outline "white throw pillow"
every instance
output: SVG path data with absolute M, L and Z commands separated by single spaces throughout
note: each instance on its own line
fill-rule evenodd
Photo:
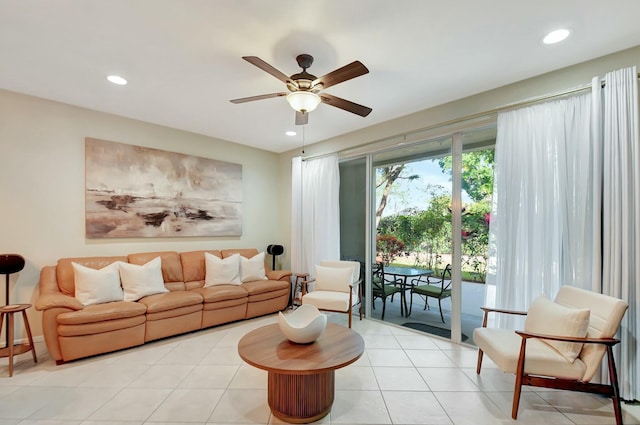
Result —
M 164 285 L 161 266 L 161 257 L 157 257 L 142 266 L 123 262 L 119 262 L 119 268 L 122 285 L 124 292 L 124 301 L 136 301 L 146 296 L 161 293 L 169 292 Z
M 590 317 L 590 310 L 569 308 L 556 303 L 541 295 L 534 300 L 529 309 L 525 322 L 525 331 L 535 333 L 558 336 L 582 337 L 586 337 L 588 329 Z M 583 344 L 548 340 L 541 340 L 555 349 L 572 364 L 581 352 Z
M 315 267 L 315 279 L 314 290 L 345 292 L 347 293 L 351 290 L 349 286 L 352 282 L 353 271 L 351 267 L 346 268 L 344 267 L 325 267 L 317 265 Z
M 238 285 L 242 283 L 240 277 L 240 254 L 234 254 L 229 257 L 222 259 L 205 251 L 205 261 L 206 273 L 204 286 L 207 287 L 222 284 L 233 284 Z
M 98 270 L 72 262 L 74 272 L 75 290 L 75 297 L 85 306 L 123 300 L 124 296 L 120 281 L 119 268 L 118 261 Z
M 264 264 L 265 253 L 263 251 L 249 259 L 241 256 L 240 261 L 240 267 L 241 281 L 244 282 L 260 280 L 267 280 Z

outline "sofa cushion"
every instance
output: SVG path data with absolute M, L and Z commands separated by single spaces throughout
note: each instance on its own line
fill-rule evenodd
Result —
M 242 282 L 246 282 L 258 280 L 267 280 L 265 269 L 265 255 L 264 250 L 250 258 L 242 257 L 240 259 L 240 277 Z
M 125 329 L 131 328 L 142 325 L 146 322 L 146 317 L 143 315 L 138 316 L 112 320 L 73 325 L 58 325 L 58 334 L 62 337 L 72 337 L 89 335 L 93 335 Z
M 237 285 L 217 285 L 209 287 L 197 288 L 188 292 L 195 292 L 199 294 L 203 297 L 205 303 L 212 303 L 235 299 L 246 299 L 248 295 L 246 290 L 242 287 Z
M 240 287 L 244 288 L 249 295 L 250 296 L 282 290 L 290 290 L 291 286 L 289 282 L 276 280 L 257 280 L 243 283 Z
M 144 316 L 147 309 L 144 304 L 121 301 L 107 303 L 88 306 L 80 310 L 62 313 L 57 316 L 57 323 L 61 325 L 75 325 L 108 321 L 134 317 L 139 316 Z
M 138 303 L 144 304 L 147 308 L 147 314 L 155 313 L 163 311 L 185 307 L 200 304 L 203 302 L 203 298 L 199 293 L 192 291 L 173 291 L 165 293 L 152 295 L 140 299 Z
M 101 269 L 115 262 L 121 261 L 126 262 L 127 260 L 127 256 L 101 256 L 97 257 L 87 257 L 65 258 L 58 260 L 56 271 L 56 281 L 59 289 L 63 294 L 73 296 L 75 295 L 75 287 L 74 270 L 72 264 L 74 262 L 83 266 L 95 269 Z
M 302 304 L 311 304 L 319 308 L 327 310 L 332 310 L 346 312 L 349 308 L 349 298 L 344 296 L 344 293 L 332 291 L 314 291 L 304 295 L 302 299 Z M 350 270 L 345 269 L 350 274 Z
M 119 271 L 119 262 L 113 263 L 98 270 L 91 268 L 72 262 L 74 270 L 75 292 L 75 297 L 85 306 L 115 301 L 121 301 L 125 298 L 121 285 Z
M 201 287 L 206 276 L 205 252 L 220 258 L 223 258 L 219 250 L 198 250 L 194 251 L 184 252 L 180 253 L 180 257 L 182 265 L 182 271 L 185 284 L 188 282 L 199 282 Z
M 150 295 L 169 292 L 167 288 L 165 288 L 161 270 L 161 258 L 157 257 L 143 265 L 130 264 L 126 263 L 119 263 L 120 275 L 122 284 L 124 291 L 124 301 L 136 301 L 143 297 Z
M 235 254 L 223 259 L 209 253 L 204 253 L 205 261 L 206 275 L 204 287 L 206 287 L 224 284 L 233 284 L 238 285 L 241 283 L 240 276 L 240 254 Z
M 527 340 L 526 351 L 525 372 L 529 374 L 547 376 L 554 376 L 569 379 L 582 379 L 586 370 L 586 365 L 578 358 L 572 363 L 568 362 L 559 352 L 539 339 L 531 338 Z M 512 330 L 495 328 L 481 328 L 474 329 L 473 340 L 503 372 L 516 373 L 518 359 L 522 338 Z
M 157 252 L 150 252 L 129 254 L 127 258 L 129 263 L 139 265 L 144 265 L 156 257 L 160 257 L 162 262 L 162 276 L 164 281 L 167 286 L 171 283 L 175 282 L 182 283 L 184 282 L 182 271 L 182 266 L 180 256 L 177 252 L 171 251 L 161 251 Z
M 251 258 L 258 254 L 260 252 L 256 249 L 254 248 L 251 248 L 247 249 L 228 249 L 222 250 L 220 251 L 222 258 L 226 258 L 232 255 L 237 253 L 246 258 Z
M 566 307 L 556 303 L 542 295 L 535 299 L 529 308 L 525 322 L 525 331 L 533 333 L 560 336 L 579 337 L 584 338 L 587 334 L 590 316 L 590 309 L 578 309 Z M 541 340 L 545 343 L 551 346 L 570 362 L 574 362 L 582 349 L 583 344 L 549 340 Z

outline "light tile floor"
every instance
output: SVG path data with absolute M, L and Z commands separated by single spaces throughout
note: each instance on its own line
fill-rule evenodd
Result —
M 5 359 L 0 360 L 0 425 L 113 425 L 280 424 L 279 420 L 271 415 L 267 403 L 266 373 L 242 362 L 237 353 L 237 342 L 248 331 L 277 321 L 274 315 L 149 343 L 143 346 L 57 366 L 48 356 L 42 342 L 36 344 L 40 363 L 34 365 L 29 354 L 19 356 L 14 376 L 9 378 Z M 331 414 L 319 422 L 325 424 L 423 424 L 490 425 L 501 424 L 590 425 L 615 423 L 610 400 L 591 395 L 552 390 L 523 392 L 518 422 L 509 419 L 514 378 L 501 372 L 487 359 L 480 377 L 475 374 L 476 351 L 472 347 L 459 345 L 394 325 L 372 320 L 359 321 L 356 317 L 352 327 L 364 337 L 366 346 L 365 354 L 355 363 L 336 372 L 336 395 Z M 640 424 L 640 407 L 624 405 L 625 424 Z M 346 315 L 331 314 L 329 320 L 346 325 Z

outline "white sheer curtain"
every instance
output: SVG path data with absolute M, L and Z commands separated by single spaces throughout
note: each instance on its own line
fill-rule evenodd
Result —
M 314 266 L 323 260 L 339 260 L 340 256 L 339 177 L 339 167 L 337 155 L 331 155 L 316 159 L 304 160 L 300 157 L 292 158 L 292 193 L 291 266 L 294 273 L 308 273 L 313 274 Z
M 629 308 L 621 325 L 621 342 L 616 351 L 619 374 L 621 397 L 628 400 L 640 399 L 640 368 L 638 364 L 640 318 L 638 307 L 640 300 L 640 219 L 640 151 L 638 129 L 638 88 L 636 67 L 608 73 L 604 76 L 605 86 L 601 89 L 599 78 L 593 80 L 594 96 L 601 100 L 603 105 L 602 136 L 604 157 L 603 164 L 602 241 L 602 292 L 623 299 L 629 303 Z
M 590 133 L 590 96 L 586 94 L 499 114 L 495 158 L 493 202 L 490 235 L 490 263 L 486 282 L 496 285 L 496 307 L 526 310 L 533 299 L 543 292 L 552 298 L 563 283 L 580 286 L 591 285 L 591 224 L 592 181 L 589 177 L 592 169 L 592 153 Z M 501 318 L 502 324 L 515 327 L 519 322 Z
M 621 395 L 626 400 L 640 399 L 640 368 L 638 364 L 640 316 L 638 309 L 640 298 L 640 141 L 638 130 L 638 102 L 637 71 L 635 67 L 606 74 L 604 88 L 599 77 L 593 80 L 592 93 L 503 113 L 498 116 L 498 135 L 496 143 L 494 186 L 487 281 L 496 285 L 496 307 L 526 310 L 534 298 L 542 292 L 553 298 L 560 285 L 578 286 L 621 298 L 629 303 L 629 309 L 622 322 L 620 335 L 621 343 L 616 349 Z M 521 326 L 521 322 L 501 320 L 501 325 Z

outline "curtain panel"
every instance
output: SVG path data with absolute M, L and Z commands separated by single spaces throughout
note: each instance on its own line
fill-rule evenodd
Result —
M 633 67 L 604 75 L 604 87 L 600 78 L 594 78 L 591 93 L 524 108 L 499 114 L 495 156 L 494 185 L 487 283 L 496 285 L 496 307 L 527 310 L 532 300 L 542 293 L 553 298 L 561 285 L 572 285 L 604 293 L 627 301 L 630 307 L 622 321 L 620 335 L 621 343 L 615 348 L 619 373 L 621 397 L 627 400 L 640 400 L 640 373 L 638 363 L 640 316 L 639 312 L 640 222 L 640 142 L 638 131 L 638 104 L 637 69 Z M 499 318 L 500 325 L 521 328 L 522 322 Z
M 595 97 L 601 101 L 603 112 L 601 116 L 601 136 L 603 151 L 602 254 L 602 292 L 629 302 L 629 308 L 621 324 L 620 343 L 616 348 L 617 362 L 619 369 L 620 391 L 623 398 L 629 400 L 640 400 L 640 368 L 638 364 L 640 317 L 638 309 L 640 301 L 639 291 L 640 279 L 638 268 L 640 263 L 640 151 L 638 129 L 638 94 L 637 71 L 635 67 L 608 73 L 604 76 L 605 86 L 601 88 L 601 80 L 594 79 L 593 89 Z
M 340 254 L 339 178 L 339 165 L 338 156 L 334 154 L 316 159 L 304 160 L 300 157 L 292 158 L 292 169 L 291 254 L 292 272 L 297 273 L 307 273 L 314 274 L 314 266 L 323 260 L 339 260 Z
M 534 298 L 543 293 L 552 298 L 563 283 L 582 287 L 591 285 L 592 213 L 591 205 L 592 181 L 589 177 L 593 169 L 589 120 L 591 111 L 590 97 L 586 94 L 499 114 L 495 156 L 494 185 L 490 235 L 490 260 L 486 282 L 496 285 L 496 307 L 526 310 Z M 505 317 L 499 318 L 502 326 L 521 327 L 521 320 Z

